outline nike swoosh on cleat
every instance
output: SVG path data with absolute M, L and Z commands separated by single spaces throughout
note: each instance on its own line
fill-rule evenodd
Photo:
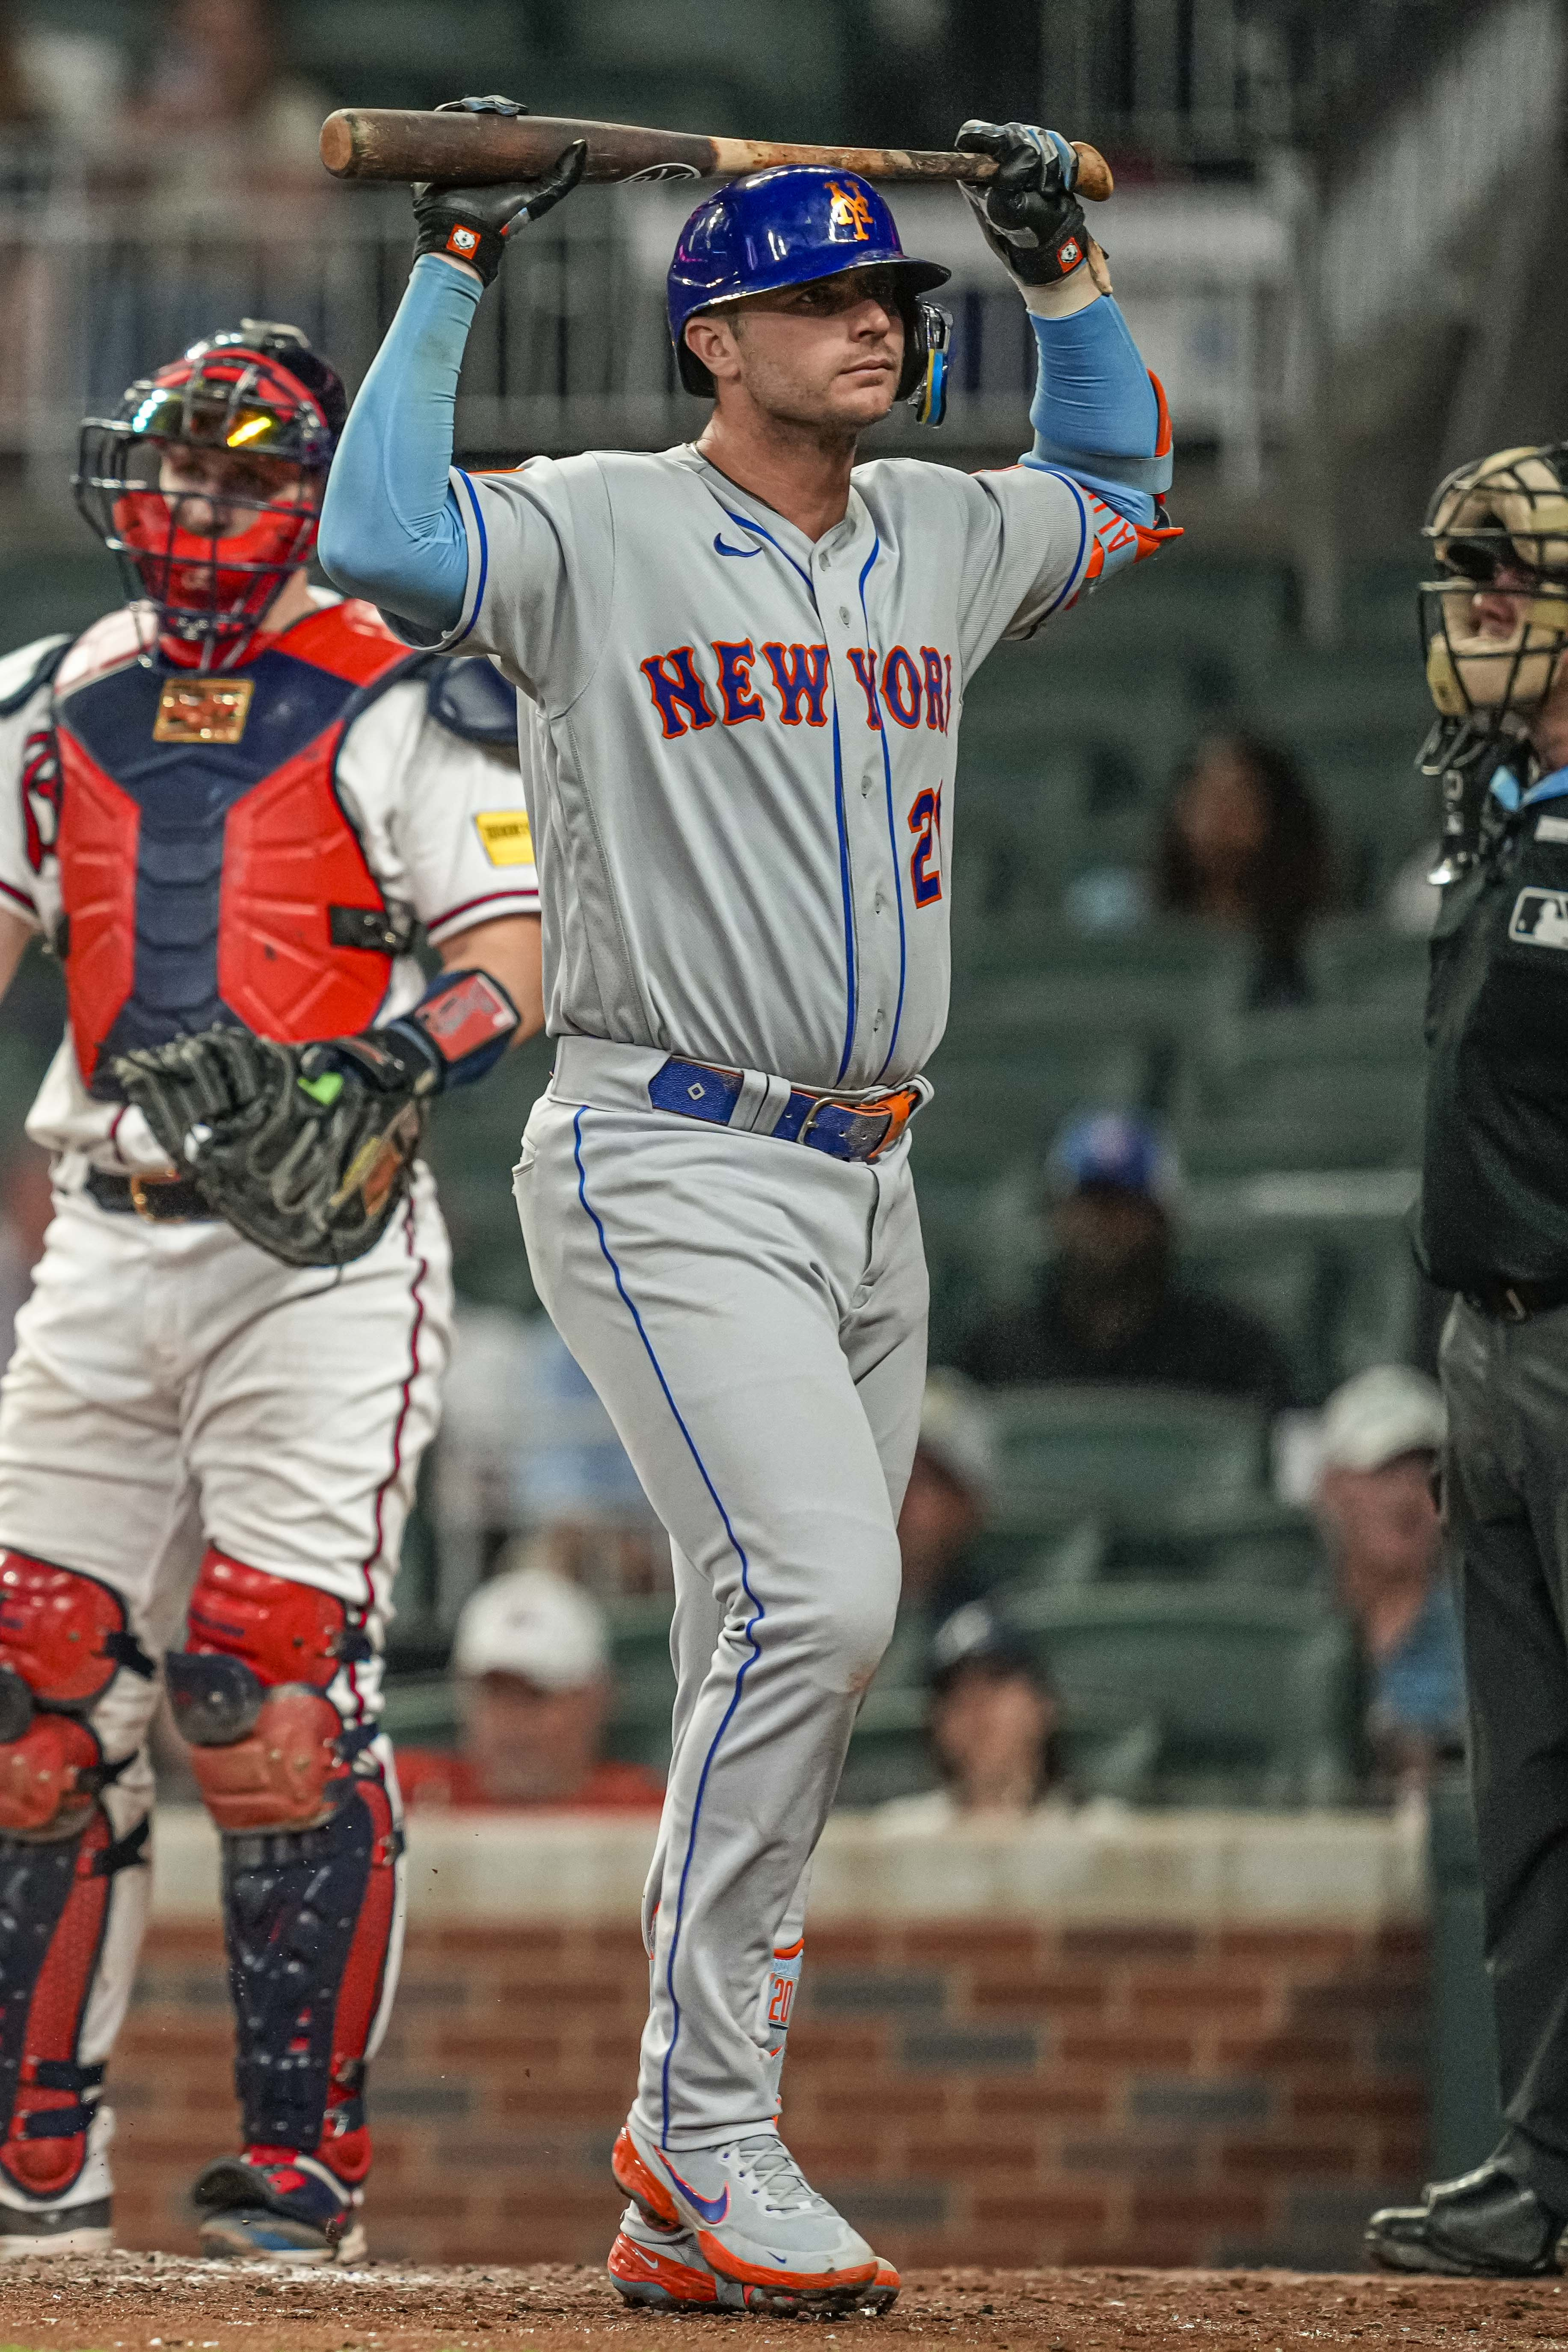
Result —
M 716 533 L 713 544 L 716 551 L 724 556 L 744 559 L 760 554 L 762 551 L 760 547 L 741 549 L 731 546 L 723 541 L 721 535 Z
M 690 2203 L 704 2221 L 713 2228 L 721 2225 L 727 2216 L 730 2200 L 728 2184 L 719 2198 L 705 2198 L 694 2189 L 677 2171 L 663 2150 L 659 2150 L 659 2160 L 680 2192 Z

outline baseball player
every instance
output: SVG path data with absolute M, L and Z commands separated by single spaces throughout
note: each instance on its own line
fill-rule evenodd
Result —
M 1089 583 L 1159 546 L 1171 446 L 1163 404 L 1089 255 L 1069 144 L 1047 130 L 971 123 L 961 137 L 1002 165 L 978 216 L 1031 310 L 1041 358 L 1034 447 L 1017 467 L 972 477 L 921 462 L 856 463 L 858 436 L 934 377 L 945 331 L 925 298 L 948 273 L 906 256 L 881 195 L 852 173 L 794 168 L 760 173 L 706 199 L 683 229 L 668 277 L 670 326 L 682 382 L 712 406 L 698 442 L 657 455 L 592 454 L 483 477 L 449 469 L 453 395 L 470 318 L 510 236 L 569 191 L 580 152 L 528 186 L 416 190 L 417 257 L 408 292 L 352 414 L 322 520 L 330 574 L 378 602 L 412 640 L 487 651 L 522 691 L 555 1072 L 529 1123 L 514 1182 L 536 1282 L 563 1338 L 595 1385 L 673 1543 L 679 1686 L 672 1769 L 645 1910 L 653 1991 L 637 2101 L 614 2162 L 630 2199 L 610 2271 L 629 2301 L 774 2312 L 887 2305 L 897 2275 L 803 2178 L 778 2133 L 778 2070 L 799 1952 L 804 1874 L 835 1792 L 857 1710 L 889 1636 L 900 1583 L 895 1522 L 917 1437 L 928 1293 L 906 1139 L 947 1008 L 949 857 L 957 728 L 971 674 L 1000 637 L 1026 637 Z
M 388 1744 L 377 1730 L 383 1628 L 417 1465 L 433 1429 L 450 1322 L 449 1249 L 426 1171 L 380 1181 L 375 1213 L 332 1263 L 291 1263 L 241 1236 L 125 1094 L 140 1063 L 202 1048 L 316 1056 L 289 1181 L 307 1198 L 315 1138 L 368 1089 L 352 1073 L 417 1066 L 421 1093 L 475 1075 L 540 1016 L 535 881 L 513 751 L 486 748 L 482 665 L 427 669 L 369 608 L 310 587 L 305 569 L 346 398 L 338 377 L 295 329 L 246 320 L 131 388 L 117 417 L 83 427 L 78 499 L 125 571 L 132 599 L 73 639 L 44 638 L 0 661 L 0 989 L 36 930 L 62 961 L 69 1024 L 27 1128 L 54 1156 L 55 1213 L 0 1402 L 0 2254 L 92 2252 L 110 2242 L 110 2113 L 100 2094 L 132 1983 L 148 1903 L 149 1726 L 163 1657 L 200 1790 L 219 1832 L 244 2153 L 209 2164 L 195 2187 L 208 2250 L 316 2263 L 363 2250 L 364 2077 L 394 1993 L 400 1944 L 400 1808 Z M 410 949 L 421 926 L 443 969 L 428 989 Z M 292 1212 L 274 1181 L 282 1250 Z

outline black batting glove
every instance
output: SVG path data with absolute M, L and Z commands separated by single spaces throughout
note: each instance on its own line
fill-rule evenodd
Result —
M 1079 160 L 1069 142 L 1058 132 L 1018 122 L 996 124 L 973 120 L 963 124 L 954 142 L 955 148 L 993 157 L 999 166 L 995 176 L 983 185 L 960 183 L 988 244 L 1021 284 L 1035 287 L 1058 282 L 1086 264 L 1089 242 L 1082 208 L 1073 192 Z
M 509 238 L 518 227 L 541 217 L 574 188 L 586 161 L 586 142 L 579 140 L 566 149 L 549 173 L 535 180 L 469 187 L 434 183 L 415 183 L 412 193 L 416 228 L 415 257 L 431 254 L 463 262 L 474 268 L 487 287 L 495 280 Z M 520 116 L 529 110 L 523 103 L 497 94 L 446 101 L 438 110 Z

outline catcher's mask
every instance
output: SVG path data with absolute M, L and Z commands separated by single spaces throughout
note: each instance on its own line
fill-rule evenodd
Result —
M 119 560 L 131 596 L 156 614 L 156 654 L 178 668 L 226 668 L 248 658 L 257 631 L 288 576 L 307 562 L 315 543 L 322 491 L 348 404 L 341 379 L 297 328 L 247 319 L 240 328 L 197 341 L 180 359 L 130 386 L 114 418 L 88 417 L 82 427 L 73 488 L 84 519 Z

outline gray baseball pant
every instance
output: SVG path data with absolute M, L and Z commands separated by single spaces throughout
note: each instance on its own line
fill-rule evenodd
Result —
M 837 1786 L 855 1716 L 892 1632 L 901 1578 L 895 1522 L 914 1453 L 924 1377 L 927 1280 L 905 1140 L 877 1165 L 844 1163 L 808 1149 L 647 1108 L 646 1078 L 662 1055 L 596 1047 L 589 1103 L 558 1098 L 562 1070 L 530 1118 L 514 1187 L 537 1289 L 567 1345 L 594 1384 L 672 1542 L 678 1579 L 676 1744 L 647 1903 L 652 1988 L 636 2112 L 642 2129 L 671 2150 L 713 2146 L 773 2124 L 776 2095 L 760 1998 Z

